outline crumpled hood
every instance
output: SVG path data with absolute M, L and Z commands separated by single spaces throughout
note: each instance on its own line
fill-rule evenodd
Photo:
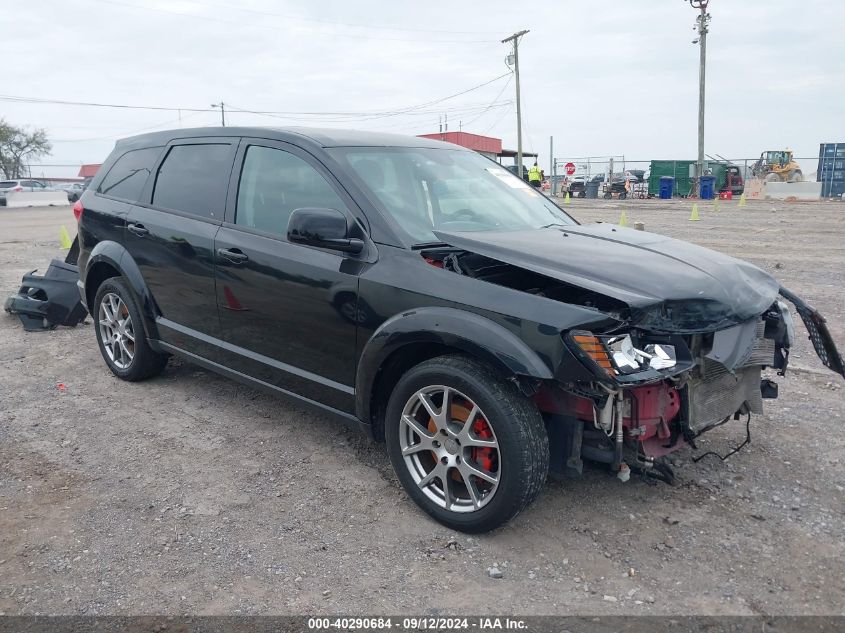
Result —
M 631 308 L 631 322 L 649 330 L 678 333 L 716 331 L 760 315 L 776 300 L 779 283 L 767 273 L 753 265 L 715 251 L 656 234 L 604 224 L 558 227 L 524 231 L 434 232 L 438 239 L 449 245 L 530 270 L 548 277 L 622 301 Z

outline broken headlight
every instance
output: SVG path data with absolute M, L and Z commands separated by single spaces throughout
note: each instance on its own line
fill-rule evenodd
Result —
M 612 377 L 640 372 L 647 370 L 659 370 L 673 368 L 678 363 L 674 345 L 663 343 L 648 343 L 637 348 L 629 334 L 609 336 L 597 336 L 588 332 L 578 331 L 570 333 L 569 339 L 579 352 L 581 357 L 595 365 L 598 369 Z
M 644 345 L 642 350 L 635 348 L 629 334 L 606 339 L 606 344 L 610 352 L 612 363 L 620 373 L 626 374 L 644 370 L 648 368 L 658 370 L 674 367 L 677 361 L 674 346 L 661 343 Z

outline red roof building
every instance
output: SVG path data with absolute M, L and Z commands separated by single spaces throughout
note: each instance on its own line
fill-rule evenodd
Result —
M 90 178 L 94 177 L 101 166 L 101 164 L 83 164 L 80 168 L 78 175 L 78 177 L 85 178 Z
M 502 151 L 502 143 L 501 139 L 490 137 L 459 131 L 446 132 L 420 135 L 420 137 L 448 142 L 476 151 L 490 158 L 495 160 Z

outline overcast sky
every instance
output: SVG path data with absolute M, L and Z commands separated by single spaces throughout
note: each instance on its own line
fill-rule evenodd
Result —
M 695 158 L 697 140 L 698 47 L 692 44 L 695 13 L 686 0 L 557 0 L 541 3 L 488 0 L 445 1 L 313 0 L 40 0 L 7 7 L 0 50 L 6 71 L 0 95 L 181 109 L 181 126 L 219 125 L 219 111 L 194 112 L 222 99 L 228 105 L 227 125 L 322 125 L 418 134 L 437 131 L 439 117 L 448 115 L 449 128 L 502 137 L 509 148 L 517 145 L 513 81 L 504 77 L 460 96 L 417 108 L 492 80 L 509 71 L 503 62 L 510 48 L 499 41 L 517 30 L 530 29 L 520 44 L 524 147 L 541 153 L 541 167 L 548 164 L 549 136 L 554 135 L 556 157 L 624 155 L 629 159 Z M 712 20 L 708 44 L 706 152 L 733 158 L 754 156 L 764 149 L 793 148 L 798 156 L 817 156 L 819 142 L 845 141 L 845 6 L 838 0 L 710 0 Z M 14 125 L 46 127 L 55 147 L 45 163 L 102 162 L 117 138 L 152 129 L 180 127 L 180 112 L 23 103 L 0 100 L 0 115 Z M 248 115 L 237 109 L 291 114 Z

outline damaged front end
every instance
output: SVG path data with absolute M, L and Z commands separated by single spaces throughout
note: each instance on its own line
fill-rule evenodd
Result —
M 535 397 L 539 408 L 564 429 L 557 429 L 565 452 L 557 458 L 557 471 L 569 468 L 581 472 L 582 458 L 608 463 L 625 480 L 632 469 L 654 474 L 668 480 L 673 478 L 671 470 L 660 458 L 686 446 L 696 447 L 696 437 L 732 419 L 763 413 L 763 398 L 777 398 L 777 384 L 762 375 L 767 366 L 785 372 L 794 335 L 790 314 L 784 302 L 776 301 L 762 316 L 717 332 L 687 335 L 654 334 L 635 329 L 625 334 L 597 335 L 583 331 L 571 331 L 564 336 L 566 344 L 581 361 L 593 369 L 597 380 L 586 383 L 545 384 Z
M 639 232 L 581 226 L 557 231 L 533 232 L 531 247 L 523 237 L 497 234 L 482 241 L 465 234 L 438 234 L 448 246 L 422 253 L 430 265 L 539 297 L 589 309 L 611 318 L 615 324 L 599 331 L 572 329 L 560 331 L 561 344 L 593 375 L 593 380 L 571 379 L 573 373 L 562 366 L 555 371 L 556 380 L 544 381 L 532 396 L 548 423 L 553 473 L 581 472 L 584 460 L 608 463 L 624 482 L 633 469 L 671 482 L 675 476 L 663 457 L 687 446 L 696 448 L 696 437 L 731 420 L 746 418 L 747 443 L 750 439 L 750 415 L 763 413 L 763 399 L 778 397 L 778 385 L 762 373 L 767 367 L 784 376 L 795 337 L 794 323 L 786 301 L 791 302 L 807 327 L 814 347 L 825 366 L 845 377 L 842 360 L 820 314 L 757 267 L 724 255 L 658 236 L 631 235 Z

